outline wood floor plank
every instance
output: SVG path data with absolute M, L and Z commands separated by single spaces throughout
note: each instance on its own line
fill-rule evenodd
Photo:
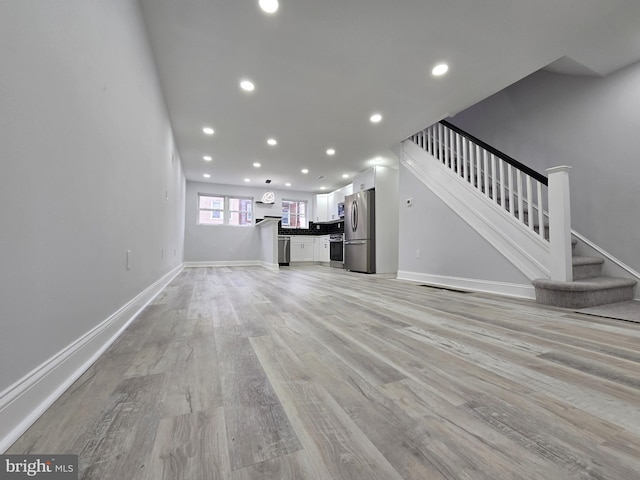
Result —
M 139 476 L 146 480 L 190 480 L 194 479 L 223 480 L 231 478 L 231 471 L 228 452 L 223 408 L 216 408 L 211 410 L 203 410 L 190 414 L 163 418 L 159 424 L 153 448 Z
M 216 343 L 220 364 L 220 373 L 232 470 L 234 470 L 297 451 L 301 448 L 299 441 L 254 351 L 248 338 L 243 336 L 239 326 L 235 329 L 223 327 L 216 329 Z

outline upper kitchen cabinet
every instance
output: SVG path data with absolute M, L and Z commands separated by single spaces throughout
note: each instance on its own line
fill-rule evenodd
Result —
M 375 183 L 376 167 L 370 169 L 355 176 L 353 182 L 353 191 L 356 192 L 375 188 Z
M 314 222 L 325 222 L 329 220 L 328 213 L 328 200 L 329 194 L 318 194 L 316 196 L 314 208 Z
M 346 196 L 347 196 L 353 193 L 353 185 L 351 184 L 346 185 L 346 186 L 328 194 L 320 194 L 316 195 L 314 217 L 316 222 L 330 222 L 340 220 L 340 218 L 338 211 L 338 204 L 343 203 Z

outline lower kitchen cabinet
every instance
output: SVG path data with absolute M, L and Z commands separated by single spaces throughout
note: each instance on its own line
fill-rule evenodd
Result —
M 316 237 L 314 247 L 314 262 L 320 262 L 327 263 L 330 261 L 330 257 L 329 236 L 323 236 L 321 237 Z
M 290 246 L 291 247 L 290 254 L 290 262 L 314 262 L 314 237 L 292 236 Z
M 290 262 L 319 262 L 328 263 L 330 260 L 329 250 L 330 252 L 329 241 L 329 236 L 325 235 L 326 236 L 291 236 L 290 247 Z

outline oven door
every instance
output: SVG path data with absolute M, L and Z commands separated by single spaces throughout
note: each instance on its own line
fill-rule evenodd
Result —
M 343 241 L 330 241 L 329 245 L 330 249 L 330 266 L 341 268 L 343 268 L 344 250 Z

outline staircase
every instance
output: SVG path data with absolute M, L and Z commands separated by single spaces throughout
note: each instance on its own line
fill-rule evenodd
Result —
M 549 179 L 446 121 L 441 121 L 407 139 L 403 145 L 403 165 L 408 169 L 490 242 L 521 271 L 533 282 L 537 303 L 567 308 L 581 308 L 633 300 L 636 280 L 601 276 L 604 259 L 575 255 L 576 240 L 571 238 L 570 221 L 570 209 L 566 208 L 568 197 L 568 166 L 548 170 Z M 462 184 L 467 187 L 451 195 L 451 188 Z M 552 280 L 551 278 L 571 279 L 571 281 Z M 557 229 L 549 232 L 549 223 Z M 549 209 L 554 216 L 550 223 Z M 550 181 L 553 177 L 553 195 Z
M 633 300 L 636 281 L 632 279 L 600 276 L 604 262 L 603 258 L 578 256 L 574 254 L 572 258 L 573 272 L 573 282 L 563 282 L 546 279 L 536 279 L 531 282 L 535 288 L 537 302 L 542 304 L 566 308 L 578 309 L 607 304 Z M 572 250 L 574 251 L 578 240 L 572 239 Z

